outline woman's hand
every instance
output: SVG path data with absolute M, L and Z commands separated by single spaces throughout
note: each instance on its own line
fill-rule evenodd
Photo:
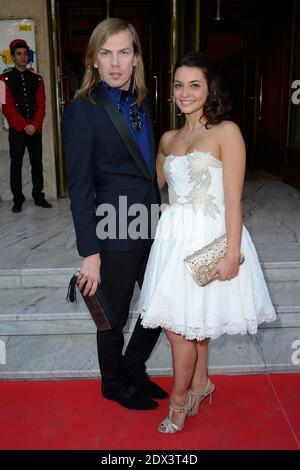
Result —
M 224 258 L 219 262 L 211 272 L 209 276 L 210 281 L 211 280 L 215 278 L 216 278 L 221 281 L 229 280 L 237 276 L 239 271 L 239 256 L 233 256 L 226 254 Z
M 101 260 L 99 253 L 86 257 L 83 261 L 82 266 L 78 275 L 78 279 L 77 284 L 80 290 L 84 287 L 83 295 L 87 295 L 91 296 L 95 294 L 98 285 L 100 281 L 100 272 Z

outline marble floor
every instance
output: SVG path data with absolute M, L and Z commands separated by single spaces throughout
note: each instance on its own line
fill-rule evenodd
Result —
M 72 219 L 69 207 L 69 199 L 54 200 L 52 210 L 35 206 L 30 198 L 26 201 L 20 214 L 11 213 L 12 202 L 0 201 L 0 340 L 6 344 L 10 362 L 0 366 L 0 378 L 39 377 L 86 377 L 99 375 L 95 347 L 94 328 L 83 303 L 71 306 L 65 303 L 65 294 L 69 279 L 81 262 L 77 252 Z M 210 364 L 214 373 L 263 371 L 267 368 L 277 370 L 300 370 L 299 365 L 291 362 L 293 344 L 300 340 L 300 192 L 279 181 L 265 180 L 246 180 L 243 198 L 244 212 L 244 222 L 254 242 L 268 282 L 272 299 L 278 313 L 278 319 L 273 325 L 262 328 L 256 336 L 231 338 L 229 342 L 222 338 L 213 343 L 210 354 Z M 170 373 L 171 362 L 170 347 L 162 335 L 149 365 L 150 373 L 161 375 Z M 135 320 L 135 307 L 138 296 L 137 289 L 131 304 L 130 320 L 126 328 L 126 342 Z M 163 192 L 163 202 L 167 201 L 167 194 Z

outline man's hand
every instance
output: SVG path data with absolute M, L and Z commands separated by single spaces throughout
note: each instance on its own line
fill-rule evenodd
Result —
M 27 125 L 24 129 L 24 130 L 26 133 L 27 134 L 31 136 L 32 135 L 36 132 L 36 127 L 34 125 L 31 124 Z
M 91 296 L 95 294 L 98 285 L 100 281 L 100 270 L 101 262 L 100 255 L 99 253 L 86 257 L 83 261 L 82 266 L 78 275 L 78 280 L 77 284 L 80 290 L 84 287 L 83 295 L 87 295 Z

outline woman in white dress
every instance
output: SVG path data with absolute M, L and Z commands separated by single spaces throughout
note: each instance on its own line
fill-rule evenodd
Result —
M 139 303 L 143 326 L 151 328 L 163 327 L 171 344 L 173 364 L 174 383 L 170 401 L 170 415 L 158 425 L 158 432 L 173 433 L 182 430 L 187 416 L 197 415 L 200 402 L 208 396 L 211 400 L 215 387 L 207 375 L 207 353 L 209 340 L 224 334 L 256 334 L 259 323 L 275 320 L 275 312 L 271 302 L 254 246 L 247 230 L 242 224 L 242 207 L 241 202 L 245 170 L 245 146 L 239 127 L 228 119 L 229 106 L 226 96 L 221 90 L 218 79 L 202 55 L 197 52 L 188 54 L 175 66 L 173 89 L 174 98 L 179 109 L 185 116 L 185 124 L 181 129 L 166 132 L 162 137 L 159 145 L 157 163 L 157 176 L 160 189 L 168 182 L 169 205 L 163 212 L 158 225 L 154 243 L 151 250 Z M 184 264 L 183 259 L 227 232 L 227 250 L 225 256 L 209 275 L 214 280 L 202 288 L 196 283 Z M 245 257 L 244 263 L 239 266 L 239 259 L 241 250 Z

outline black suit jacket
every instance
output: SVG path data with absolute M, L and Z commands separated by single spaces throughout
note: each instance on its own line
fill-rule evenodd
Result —
M 143 103 L 151 132 L 151 144 L 152 166 L 150 171 L 147 166 L 138 146 L 121 114 L 100 85 L 92 94 L 94 103 L 81 98 L 76 99 L 66 106 L 64 114 L 64 124 L 63 131 L 64 147 L 67 159 L 67 169 L 72 213 L 76 234 L 78 252 L 81 256 L 85 257 L 103 250 L 131 250 L 144 249 L 150 246 L 152 241 L 149 235 L 151 231 L 150 221 L 148 217 L 148 234 L 147 239 L 133 239 L 124 235 L 124 226 L 128 226 L 136 216 L 127 217 L 123 210 L 119 211 L 119 196 L 126 196 L 128 207 L 135 203 L 143 204 L 147 209 L 150 217 L 150 209 L 152 204 L 160 204 L 160 196 L 156 180 L 155 163 L 155 151 L 152 127 L 147 102 Z M 115 211 L 116 233 L 116 238 L 98 239 L 96 232 L 97 223 L 102 219 L 107 219 L 107 213 L 96 217 L 96 209 L 101 204 L 110 204 Z M 119 233 L 120 221 L 122 226 L 121 233 Z

